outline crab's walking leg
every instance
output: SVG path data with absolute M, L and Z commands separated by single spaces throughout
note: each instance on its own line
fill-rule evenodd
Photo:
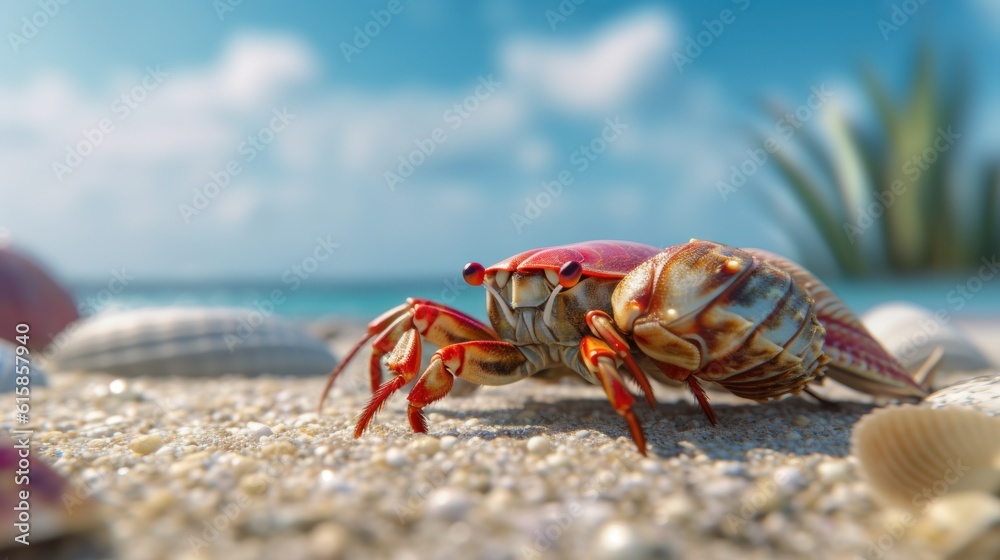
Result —
M 697 379 L 688 371 L 680 367 L 651 359 L 654 363 L 666 377 L 675 381 L 687 382 L 690 389 L 708 419 L 713 426 L 717 425 L 717 420 L 713 410 L 710 405 L 709 399 L 703 387 L 699 384 Z
M 615 327 L 612 319 L 605 311 L 593 310 L 586 315 L 586 321 L 595 337 L 601 340 L 614 350 L 617 357 L 622 360 L 633 377 L 639 385 L 651 408 L 655 406 L 655 398 L 652 387 L 646 375 L 640 368 L 632 356 L 630 347 L 628 343 Z
M 519 348 L 507 342 L 491 340 L 479 340 L 447 345 L 437 351 L 432 358 L 430 364 L 409 393 L 408 419 L 414 432 L 427 432 L 426 424 L 421 408 L 446 396 L 452 388 L 456 376 L 481 385 L 503 385 L 517 381 L 537 372 L 537 366 L 528 359 Z M 359 419 L 354 436 L 359 437 L 388 397 L 415 376 L 415 369 L 419 364 L 419 354 L 410 375 L 408 368 L 401 368 L 396 377 L 381 386 Z M 394 350 L 387 361 L 392 369 L 397 360 L 404 361 L 412 358 Z
M 366 336 L 361 339 L 331 374 L 320 400 L 320 408 L 337 377 L 365 343 L 374 338 L 369 368 L 373 397 L 382 387 L 381 359 L 395 350 L 408 351 L 407 347 L 415 344 L 419 347 L 421 337 L 440 347 L 462 341 L 485 340 L 494 340 L 498 338 L 494 331 L 475 319 L 461 312 L 429 300 L 410 298 L 407 302 L 384 313 L 369 324 Z M 417 361 L 409 373 L 409 380 L 415 376 L 419 361 L 419 353 Z M 412 332 L 411 338 L 404 341 L 404 334 Z M 398 383 L 394 377 L 389 383 Z M 390 370 L 397 372 L 390 363 Z
M 640 453 L 646 456 L 646 443 L 643 431 L 632 409 L 635 399 L 627 390 L 622 379 L 617 370 L 617 353 L 605 342 L 593 336 L 585 336 L 580 344 L 580 357 L 586 368 L 597 377 L 605 391 L 608 398 L 615 410 L 626 420 L 633 439 Z

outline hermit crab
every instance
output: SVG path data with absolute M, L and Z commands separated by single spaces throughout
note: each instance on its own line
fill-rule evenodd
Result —
M 651 406 L 656 405 L 650 379 L 686 383 L 713 425 L 717 421 L 700 381 L 713 382 L 741 397 L 761 401 L 809 390 L 806 385 L 827 373 L 848 386 L 878 396 L 919 399 L 928 394 L 923 384 L 933 365 L 930 360 L 911 375 L 875 341 L 853 313 L 818 279 L 795 263 L 762 250 L 736 248 L 708 241 L 695 240 L 663 249 L 625 241 L 596 241 L 525 251 L 486 268 L 476 262 L 465 265 L 462 275 L 469 284 L 485 287 L 490 326 L 445 305 L 414 297 L 370 322 L 366 334 L 329 376 L 320 407 L 340 372 L 371 339 L 370 378 L 373 396 L 358 418 L 354 435 L 359 438 L 390 396 L 418 376 L 423 340 L 439 347 L 409 393 L 408 420 L 415 433 L 428 431 L 422 408 L 448 395 L 456 377 L 482 385 L 505 385 L 551 368 L 566 366 L 588 382 L 602 386 L 614 409 L 623 417 L 640 452 L 646 453 L 645 435 L 632 409 L 636 400 L 627 389 L 622 375 L 631 376 Z M 383 383 L 382 360 L 393 376 Z

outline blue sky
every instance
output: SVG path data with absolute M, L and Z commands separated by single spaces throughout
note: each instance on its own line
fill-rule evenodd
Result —
M 673 3 L 585 1 L 553 27 L 546 10 L 559 10 L 559 2 L 465 2 L 269 3 L 247 0 L 219 16 L 213 2 L 188 0 L 166 3 L 70 2 L 52 16 L 38 16 L 44 6 L 37 1 L 4 2 L 0 8 L 6 42 L 0 53 L 0 240 L 35 255 L 64 278 L 100 280 L 125 267 L 139 279 L 275 278 L 313 253 L 321 239 L 337 247 L 315 273 L 316 277 L 346 279 L 449 276 L 467 260 L 493 261 L 531 247 L 607 237 L 667 246 L 696 236 L 744 246 L 762 246 L 797 257 L 819 248 L 809 225 L 782 194 L 767 166 L 724 202 L 715 187 L 757 142 L 746 133 L 749 125 L 775 126 L 762 115 L 758 101 L 769 96 L 798 107 L 821 85 L 835 93 L 824 110 L 859 111 L 857 67 L 867 61 L 901 94 L 917 43 L 927 37 L 948 62 L 965 57 L 977 75 L 971 145 L 996 154 L 1000 116 L 999 56 L 1000 7 L 993 1 L 926 2 L 886 37 L 879 27 L 903 1 L 812 3 L 751 0 Z M 728 9 L 730 23 L 680 70 L 675 56 Z M 390 186 L 386 172 L 400 172 L 399 157 L 420 160 L 406 179 Z M 344 49 L 366 25 L 378 33 L 346 59 Z M 214 197 L 200 198 L 211 181 L 227 183 Z M 46 22 L 32 35 L 21 18 Z M 396 9 L 383 25 L 370 12 Z M 433 146 L 433 153 L 410 155 L 421 146 Z M 83 142 L 84 156 L 66 155 Z M 545 204 L 536 214 L 525 199 Z M 571 180 L 553 191 L 562 172 Z

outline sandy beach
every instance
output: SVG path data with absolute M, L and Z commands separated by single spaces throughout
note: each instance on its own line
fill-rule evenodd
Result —
M 869 398 L 827 381 L 821 392 L 840 403 L 832 408 L 801 397 L 758 405 L 717 391 L 710 394 L 720 423 L 713 429 L 685 391 L 657 385 L 657 409 L 637 408 L 651 446 L 648 459 L 638 454 L 622 419 L 611 409 L 600 388 L 579 383 L 530 380 L 503 387 L 486 387 L 466 397 L 450 397 L 429 409 L 430 435 L 412 435 L 405 420 L 405 399 L 393 398 L 365 437 L 353 439 L 353 418 L 368 399 L 363 358 L 348 368 L 319 416 L 315 407 L 325 379 L 226 378 L 205 380 L 149 379 L 118 380 L 108 375 L 53 373 L 52 387 L 36 390 L 34 454 L 71 479 L 71 494 L 96 498 L 110 544 L 119 559 L 415 558 L 866 558 L 891 525 L 891 514 L 874 505 L 849 453 L 851 426 L 875 406 Z M 913 558 L 920 548 L 904 530 L 880 558 Z M 340 355 L 357 332 L 357 326 L 326 326 Z

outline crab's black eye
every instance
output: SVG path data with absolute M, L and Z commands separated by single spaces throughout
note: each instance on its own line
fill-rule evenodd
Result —
M 571 260 L 564 263 L 560 268 L 558 273 L 560 285 L 565 289 L 573 287 L 579 280 L 583 271 L 582 265 L 577 261 Z
M 463 277 L 468 284 L 475 286 L 479 286 L 484 282 L 485 272 L 485 268 L 479 263 L 472 262 L 465 265 L 463 269 Z

